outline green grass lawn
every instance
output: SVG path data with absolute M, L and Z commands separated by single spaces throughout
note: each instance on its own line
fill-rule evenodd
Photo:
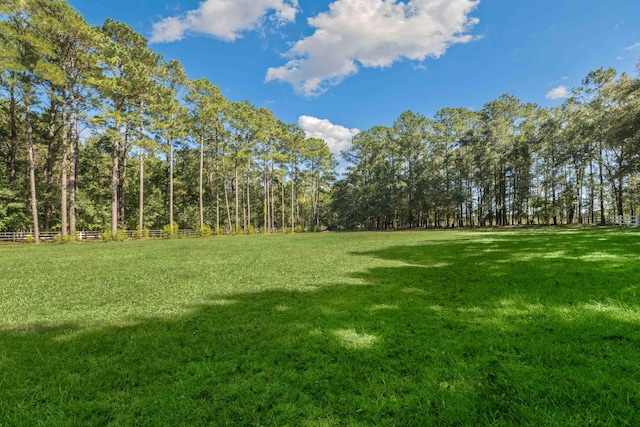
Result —
M 640 233 L 626 230 L 590 229 L 546 229 L 542 230 L 366 233 L 333 233 L 97 243 L 0 246 L 0 425 L 263 425 L 321 426 L 416 425 L 640 425 Z

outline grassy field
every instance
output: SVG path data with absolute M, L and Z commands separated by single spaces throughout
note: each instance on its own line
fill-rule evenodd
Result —
M 598 229 L 549 229 L 545 230 L 366 233 L 333 233 L 100 243 L 0 246 L 0 426 L 33 425 L 290 425 L 294 426 L 453 425 L 640 425 L 640 234 L 634 231 Z

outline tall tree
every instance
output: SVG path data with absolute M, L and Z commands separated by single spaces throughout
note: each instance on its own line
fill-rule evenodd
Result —
M 250 153 L 250 145 L 254 140 L 256 129 L 255 123 L 256 111 L 255 107 L 248 101 L 242 102 L 233 102 L 230 106 L 228 114 L 228 124 L 232 131 L 231 144 L 233 167 L 234 209 L 234 233 L 240 233 L 240 196 L 239 192 L 240 188 L 240 169 L 243 162 Z
M 606 221 L 605 208 L 605 199 L 604 195 L 605 187 L 605 152 L 606 126 L 608 126 L 606 119 L 607 108 L 603 94 L 606 85 L 610 84 L 616 76 L 616 71 L 612 69 L 601 69 L 590 72 L 582 82 L 582 86 L 574 91 L 573 101 L 582 105 L 586 120 L 582 128 L 584 137 L 590 139 L 592 144 L 596 147 L 596 152 L 598 168 L 598 184 L 600 211 L 600 224 L 604 225 Z
M 183 67 L 177 59 L 161 63 L 160 78 L 161 87 L 157 90 L 157 97 L 155 101 L 153 129 L 163 142 L 168 151 L 169 175 L 169 225 L 174 226 L 174 168 L 175 164 L 174 153 L 174 146 L 176 141 L 186 136 L 188 126 L 187 121 L 187 110 L 181 103 L 179 97 L 187 82 L 187 78 Z
M 335 171 L 336 161 L 324 140 L 317 138 L 308 138 L 305 142 L 306 148 L 305 153 L 306 161 L 310 179 L 310 202 L 311 206 L 310 213 L 310 227 L 315 230 L 320 224 L 320 212 L 321 206 L 320 199 L 321 193 L 326 192 L 335 178 L 334 171 Z
M 143 55 L 144 63 L 151 62 L 158 57 L 148 51 L 146 39 L 125 24 L 108 18 L 102 26 L 103 39 L 101 49 L 104 78 L 96 82 L 97 87 L 105 101 L 101 111 L 102 118 L 108 126 L 113 145 L 112 158 L 111 191 L 111 234 L 116 235 L 118 228 L 119 220 L 123 221 L 125 173 L 120 164 L 121 158 L 126 161 L 128 148 L 127 144 L 132 122 L 135 118 L 135 109 L 131 106 L 136 96 L 142 93 L 135 85 L 143 78 L 142 74 L 145 67 L 139 67 L 137 55 Z
M 78 13 L 63 0 L 36 0 L 38 15 L 42 16 L 42 24 L 38 28 L 39 37 L 47 41 L 52 47 L 52 54 L 46 58 L 58 71 L 64 79 L 61 85 L 56 85 L 55 81 L 51 82 L 51 99 L 52 111 L 57 97 L 60 101 L 61 113 L 62 166 L 61 171 L 61 233 L 64 238 L 67 232 L 67 199 L 69 225 L 72 240 L 75 240 L 76 222 L 76 193 L 77 157 L 79 106 L 84 100 L 83 89 L 88 87 L 89 81 L 97 76 L 96 45 L 95 33 Z M 49 133 L 50 141 L 56 135 L 53 131 L 54 121 L 52 119 Z M 49 156 L 47 168 L 49 176 L 53 161 Z M 48 175 L 48 185 L 50 186 L 50 179 Z
M 199 183 L 198 187 L 199 201 L 199 226 L 204 227 L 204 193 L 203 189 L 204 181 L 204 159 L 205 147 L 213 142 L 217 145 L 222 131 L 221 124 L 222 116 L 226 108 L 226 100 L 220 92 L 219 87 L 215 86 L 207 79 L 198 79 L 189 83 L 185 99 L 189 106 L 192 119 L 194 137 L 199 143 Z
M 34 237 L 36 244 L 40 242 L 36 178 L 36 172 L 33 123 L 34 108 L 39 104 L 40 100 L 36 88 L 44 81 L 48 81 L 62 84 L 63 77 L 57 68 L 45 61 L 45 57 L 54 55 L 53 46 L 38 34 L 38 30 L 43 24 L 44 15 L 38 14 L 38 3 L 34 1 L 19 0 L 10 0 L 5 3 L 0 10 L 0 14 L 5 14 L 9 18 L 0 22 L 0 36 L 6 49 L 2 59 L 2 67 L 9 71 L 8 75 L 12 81 L 8 83 L 12 88 L 16 88 L 24 110 L 27 154 L 29 172 L 30 204 Z

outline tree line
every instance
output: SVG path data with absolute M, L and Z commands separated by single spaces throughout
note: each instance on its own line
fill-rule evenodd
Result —
M 425 227 L 498 226 L 533 224 L 605 224 L 609 215 L 638 214 L 640 199 L 640 80 L 624 74 L 618 76 L 614 69 L 600 69 L 589 73 L 582 83 L 560 107 L 544 108 L 523 102 L 511 95 L 504 95 L 475 111 L 464 108 L 443 108 L 431 119 L 410 111 L 402 113 L 392 126 L 376 126 L 355 136 L 352 145 L 343 155 L 351 162 L 345 178 L 335 184 L 332 209 L 344 228 L 389 229 Z
M 640 122 L 639 79 L 607 69 L 592 71 L 560 107 L 542 108 L 506 94 L 475 111 L 463 108 L 443 108 L 432 118 L 407 110 L 390 126 L 376 126 L 355 136 L 351 147 L 341 154 L 350 163 L 342 179 L 336 180 L 336 162 L 324 140 L 308 138 L 298 126 L 281 122 L 267 108 L 257 108 L 248 101 L 228 101 L 209 79 L 189 79 L 179 61 L 165 60 L 150 48 L 146 39 L 125 24 L 108 18 L 101 27 L 91 26 L 63 0 L 7 0 L 0 5 L 0 231 L 32 230 L 37 242 L 40 229 L 59 231 L 62 238 L 75 239 L 77 230 L 101 230 L 114 239 L 122 228 L 139 230 L 180 227 L 234 233 L 315 230 L 325 227 L 344 229 L 386 229 L 537 224 L 603 224 L 609 215 L 636 214 L 640 200 Z
M 231 102 L 207 79 L 190 80 L 178 60 L 166 61 L 149 47 L 146 39 L 125 24 L 108 18 L 100 28 L 91 26 L 63 0 L 9 0 L 0 7 L 0 196 L 0 230 L 33 230 L 37 242 L 40 229 L 59 230 L 62 238 L 74 239 L 78 230 L 106 230 L 115 238 L 119 229 L 137 229 L 191 227 L 244 234 L 259 228 L 265 232 L 317 228 L 325 221 L 328 189 L 334 177 L 335 161 L 324 140 L 308 138 L 298 126 L 281 122 L 267 108 L 257 108 L 248 101 Z

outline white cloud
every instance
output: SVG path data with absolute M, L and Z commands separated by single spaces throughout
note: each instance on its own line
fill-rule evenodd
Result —
M 569 97 L 569 93 L 568 89 L 564 86 L 561 85 L 553 89 L 546 94 L 546 98 L 549 99 L 562 99 L 567 98 Z
M 289 60 L 284 66 L 268 69 L 266 81 L 277 80 L 290 83 L 298 93 L 308 96 L 321 94 L 331 86 L 338 84 L 347 76 L 357 73 L 360 67 L 390 67 L 394 62 L 404 59 L 422 61 L 429 57 L 440 58 L 452 44 L 470 42 L 475 38 L 467 33 L 479 20 L 468 15 L 476 8 L 480 0 L 411 0 L 407 1 L 391 0 L 337 0 L 330 4 L 328 11 L 309 19 L 308 24 L 316 29 L 313 34 L 296 42 L 285 55 Z
M 635 44 L 627 47 L 623 49 L 626 50 L 633 50 L 639 47 L 640 47 L 640 42 L 639 42 Z
M 295 21 L 295 17 L 298 11 L 298 0 L 204 0 L 197 9 L 177 17 L 168 17 L 154 24 L 150 42 L 171 42 L 181 40 L 186 33 L 204 33 L 229 42 L 241 37 L 241 32 L 259 28 L 267 17 L 278 24 L 282 24 Z
M 325 119 L 320 119 L 315 117 L 303 115 L 299 117 L 298 123 L 300 127 L 305 133 L 307 137 L 312 137 L 321 139 L 325 141 L 336 158 L 340 158 L 340 151 L 347 149 L 351 145 L 353 137 L 361 131 L 355 128 L 349 129 L 340 125 L 336 125 Z

